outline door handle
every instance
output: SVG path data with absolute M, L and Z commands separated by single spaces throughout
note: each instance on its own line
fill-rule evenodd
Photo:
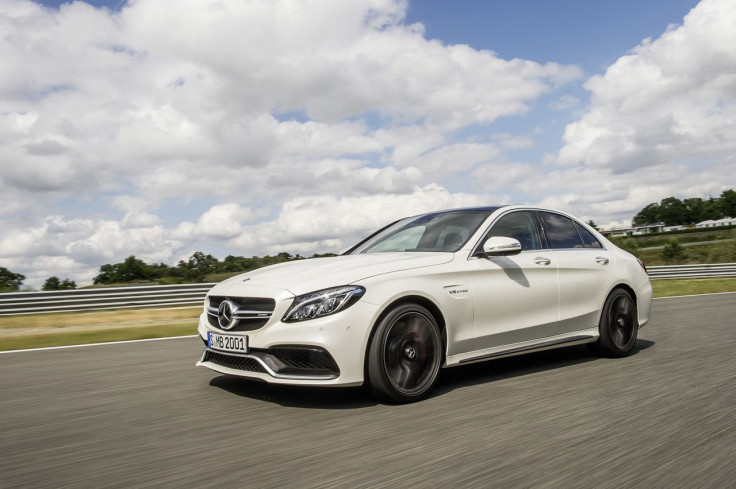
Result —
M 603 265 L 607 265 L 609 263 L 609 259 L 604 257 L 600 257 L 600 256 L 595 258 L 595 261 L 599 264 Z
M 534 263 L 538 265 L 548 265 L 551 263 L 550 259 L 542 257 L 538 257 L 534 258 Z

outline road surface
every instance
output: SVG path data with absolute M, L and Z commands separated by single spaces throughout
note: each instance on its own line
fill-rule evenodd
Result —
M 734 487 L 736 467 L 736 294 L 655 300 L 652 323 L 642 329 L 634 354 L 626 359 L 603 359 L 590 355 L 585 347 L 575 347 L 445 370 L 433 396 L 419 403 L 399 406 L 379 404 L 366 397 L 360 389 L 294 389 L 246 381 L 194 367 L 202 347 L 194 338 L 0 354 L 0 488 L 120 487 L 275 488 L 519 487 L 610 488 Z

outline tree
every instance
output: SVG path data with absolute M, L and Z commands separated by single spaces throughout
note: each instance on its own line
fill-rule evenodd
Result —
M 21 274 L 14 273 L 4 267 L 0 266 L 0 292 L 15 292 L 19 290 L 21 285 L 23 281 L 26 277 Z
M 658 214 L 659 221 L 664 222 L 665 225 L 670 226 L 679 225 L 687 223 L 687 209 L 684 203 L 675 197 L 669 197 L 661 200 L 659 207 Z
M 52 276 L 47 279 L 41 289 L 45 291 L 62 290 L 68 290 L 76 288 L 76 283 L 68 279 L 65 279 L 61 282 L 58 277 Z
M 197 251 L 188 259 L 187 268 L 198 272 L 199 274 L 204 275 L 208 273 L 216 272 L 218 268 L 219 262 L 217 259 L 210 254 L 205 255 L 203 252 Z
M 655 203 L 649 204 L 636 214 L 632 220 L 633 225 L 637 226 L 659 222 L 663 222 L 667 225 L 672 225 L 696 223 L 706 220 L 715 220 L 727 217 L 736 217 L 736 190 L 729 189 L 722 192 L 719 198 L 710 198 L 706 200 L 699 197 L 687 198 L 682 201 L 675 197 L 669 197 L 662 200 L 659 204 Z
M 721 203 L 719 199 L 710 198 L 705 203 L 705 207 L 703 215 L 703 220 L 716 220 L 725 217 L 721 208 Z
M 651 203 L 646 206 L 638 213 L 634 217 L 632 221 L 634 226 L 637 226 L 654 223 L 659 221 L 659 204 L 655 203 Z
M 594 229 L 598 230 L 598 228 L 595 222 L 592 219 L 588 221 L 587 224 Z
M 100 266 L 100 273 L 92 280 L 96 284 L 104 284 L 121 283 L 148 278 L 148 266 L 141 260 L 134 257 L 136 256 L 130 256 L 121 263 L 115 264 L 108 264 Z
M 706 204 L 703 199 L 698 197 L 699 198 L 688 198 L 683 201 L 686 208 L 686 214 L 687 216 L 686 221 L 689 223 L 695 223 L 702 222 L 705 218 Z
M 732 189 L 723 191 L 719 199 L 720 209 L 722 213 L 722 217 L 736 217 L 736 191 Z

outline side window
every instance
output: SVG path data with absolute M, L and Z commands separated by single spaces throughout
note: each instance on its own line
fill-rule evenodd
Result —
M 519 241 L 523 251 L 541 249 L 541 241 L 532 215 L 530 211 L 518 211 L 503 216 L 497 221 L 493 225 L 485 239 L 496 236 L 503 236 L 515 239 Z
M 575 222 L 575 225 L 583 241 L 585 248 L 602 248 L 601 244 L 595 237 L 595 236 L 582 226 L 579 223 Z
M 550 249 L 560 249 L 581 248 L 585 247 L 572 220 L 561 215 L 544 212 L 539 212 Z

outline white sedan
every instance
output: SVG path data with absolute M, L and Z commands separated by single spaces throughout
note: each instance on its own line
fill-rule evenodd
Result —
M 222 373 L 282 384 L 337 386 L 366 385 L 377 397 L 392 402 L 411 402 L 425 397 L 435 383 L 441 368 L 587 342 L 601 356 L 626 357 L 636 342 L 638 331 L 649 319 L 653 292 L 644 266 L 637 258 L 615 246 L 591 227 L 562 212 L 527 206 L 502 206 L 441 211 L 402 219 L 376 232 L 340 256 L 293 261 L 259 269 L 229 279 L 213 287 L 207 295 L 198 330 L 206 349 L 197 365 Z

